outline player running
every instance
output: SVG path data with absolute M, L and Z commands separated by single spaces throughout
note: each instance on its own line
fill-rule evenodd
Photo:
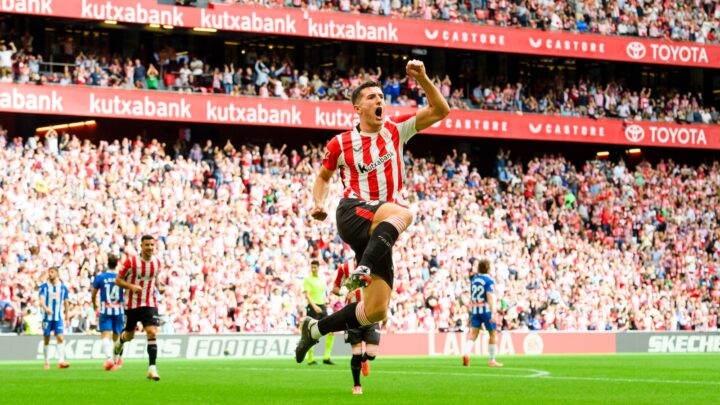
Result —
M 116 285 L 124 289 L 128 290 L 125 302 L 126 312 L 126 322 L 124 330 L 114 348 L 114 354 L 118 357 L 122 356 L 124 343 L 131 341 L 134 337 L 134 332 L 138 322 L 142 323 L 147 339 L 147 351 L 149 358 L 149 368 L 146 375 L 148 379 L 159 381 L 160 377 L 157 372 L 156 364 L 157 352 L 157 327 L 159 326 L 156 289 L 163 293 L 164 286 L 157 281 L 161 266 L 160 261 L 154 258 L 155 240 L 152 236 L 144 235 L 141 239 L 141 255 L 128 257 L 125 261 L 122 268 L 115 281 Z
M 105 371 L 119 369 L 122 365 L 122 358 L 113 354 L 113 342 L 117 343 L 122 332 L 124 319 L 123 298 L 122 290 L 114 283 L 117 276 L 116 269 L 118 262 L 118 258 L 113 255 L 109 255 L 107 261 L 108 269 L 97 275 L 93 281 L 92 298 L 93 307 L 96 312 L 98 311 L 97 295 L 100 291 L 99 322 L 98 328 L 101 333 L 102 349 L 106 359 L 104 366 Z
M 70 364 L 65 361 L 64 327 L 63 318 L 68 318 L 69 303 L 68 300 L 68 289 L 59 279 L 58 267 L 53 267 L 48 270 L 48 281 L 42 284 L 39 291 L 39 303 L 44 312 L 43 321 L 44 347 L 43 345 L 44 363 L 44 369 L 49 369 L 49 348 L 50 336 L 54 332 L 57 344 L 56 349 L 58 357 L 58 368 L 63 369 L 70 367 Z
M 405 71 L 418 82 L 426 93 L 429 105 L 420 109 L 414 114 L 387 118 L 385 101 L 381 85 L 375 82 L 364 82 L 353 91 L 352 102 L 360 121 L 356 127 L 335 137 L 328 143 L 322 165 L 313 189 L 314 207 L 310 216 L 321 221 L 327 217 L 326 204 L 330 179 L 339 167 L 345 194 L 335 210 L 339 236 L 354 250 L 359 266 L 349 275 L 346 286 L 351 291 L 364 287 L 362 301 L 352 303 L 326 318 L 319 321 L 306 317 L 301 324 L 301 336 L 296 348 L 296 362 L 301 363 L 307 351 L 325 334 L 372 324 L 386 319 L 393 281 L 392 247 L 402 232 L 412 223 L 413 215 L 405 206 L 401 195 L 404 170 L 403 147 L 417 132 L 427 128 L 444 118 L 449 112 L 447 101 L 429 79 L 422 61 L 410 60 Z
M 489 332 L 489 354 L 490 356 L 488 366 L 493 367 L 502 367 L 503 363 L 497 362 L 495 358 L 497 351 L 497 335 L 495 317 L 494 281 L 489 277 L 490 267 L 490 262 L 484 259 L 477 262 L 478 271 L 473 271 L 470 279 L 471 283 L 471 300 L 470 321 L 471 327 L 468 339 L 466 343 L 465 352 L 463 356 L 463 366 L 470 366 L 469 356 L 475 341 L 479 334 L 480 327 L 482 326 Z
M 352 346 L 351 370 L 354 383 L 352 394 L 359 395 L 363 394 L 360 380 L 360 373 L 367 377 L 370 371 L 369 361 L 373 361 L 376 357 L 380 340 L 380 335 L 377 330 L 379 324 L 375 323 L 348 330 L 345 333 L 345 341 Z M 338 267 L 337 275 L 334 282 L 332 291 L 335 295 L 342 296 L 347 295 L 346 302 L 348 304 L 362 301 L 362 290 L 359 289 L 351 292 L 343 285 L 347 280 L 354 269 L 354 261 L 349 261 Z M 363 351 L 362 342 L 365 342 L 365 351 Z

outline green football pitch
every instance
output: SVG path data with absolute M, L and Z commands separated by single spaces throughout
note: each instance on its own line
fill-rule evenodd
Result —
M 320 404 L 361 403 L 396 404 L 565 403 L 588 404 L 626 403 L 639 404 L 720 404 L 720 354 L 691 355 L 535 356 L 515 356 L 498 359 L 505 362 L 505 368 L 487 368 L 483 357 L 472 358 L 472 367 L 463 368 L 460 357 L 407 358 L 379 358 L 372 363 L 370 376 L 362 379 L 365 394 L 358 396 L 351 395 L 352 383 L 348 358 L 335 358 L 336 366 L 296 364 L 292 359 L 254 360 L 160 360 L 157 365 L 162 381 L 152 383 L 143 377 L 148 364 L 142 360 L 128 360 L 120 371 L 104 372 L 101 362 L 75 361 L 69 369 L 43 369 L 40 362 L 0 362 L 0 403 L 35 404 L 112 404 L 135 403 L 160 404 L 296 404 L 305 403 Z

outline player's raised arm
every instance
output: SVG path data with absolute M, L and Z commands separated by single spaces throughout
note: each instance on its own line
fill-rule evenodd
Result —
M 437 87 L 435 86 L 427 75 L 423 61 L 411 60 L 407 64 L 406 71 L 408 75 L 414 78 L 423 89 L 427 96 L 428 102 L 428 106 L 419 109 L 417 113 L 415 127 L 418 132 L 431 126 L 446 117 L 450 111 L 447 101 L 442 95 Z

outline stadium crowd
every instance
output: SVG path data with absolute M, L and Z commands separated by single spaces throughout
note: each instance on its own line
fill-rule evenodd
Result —
M 346 55 L 339 53 L 333 66 L 310 71 L 297 67 L 289 56 L 278 53 L 267 55 L 248 55 L 242 65 L 228 64 L 216 68 L 197 56 L 177 55 L 171 47 L 165 47 L 155 54 L 155 60 L 149 63 L 127 57 L 124 62 L 116 55 L 101 56 L 79 52 L 74 57 L 74 63 L 65 67 L 63 73 L 42 71 L 43 56 L 21 51 L 15 52 L 0 44 L 0 58 L 3 62 L 3 80 L 27 83 L 92 86 L 172 90 L 178 91 L 309 100 L 348 101 L 353 89 L 367 79 L 382 81 L 387 101 L 394 105 L 413 107 L 426 104 L 426 98 L 420 86 L 400 72 L 384 72 L 380 67 L 370 68 L 351 66 Z M 470 82 L 459 83 L 448 75 L 436 75 L 433 81 L 447 99 L 451 108 L 462 109 L 469 108 L 573 117 L 610 118 L 667 122 L 720 124 L 720 114 L 714 106 L 704 104 L 702 93 L 673 91 L 660 92 L 612 81 L 601 83 L 587 79 L 572 80 L 559 74 L 553 80 Z
M 181 138 L 173 146 L 137 138 L 95 144 L 68 134 L 51 133 L 24 141 L 1 131 L 0 138 L 0 302 L 5 322 L 32 332 L 37 321 L 37 289 L 49 266 L 59 266 L 61 279 L 70 288 L 71 310 L 67 330 L 78 334 L 92 331 L 98 321 L 89 299 L 93 275 L 103 268 L 108 254 L 136 255 L 141 234 L 158 237 L 157 257 L 163 262 L 168 288 L 159 300 L 164 332 L 294 332 L 306 306 L 301 290 L 311 259 L 320 258 L 323 275 L 330 280 L 337 264 L 350 259 L 353 252 L 336 237 L 333 214 L 322 224 L 311 219 L 311 186 L 321 161 L 323 147 L 309 144 L 296 151 L 272 146 L 193 144 Z M 644 162 L 631 169 L 622 162 L 590 161 L 577 168 L 560 156 L 542 156 L 525 163 L 513 161 L 509 152 L 499 151 L 495 176 L 480 176 L 467 155 L 454 153 L 440 161 L 405 153 L 407 187 L 405 194 L 417 219 L 394 248 L 396 279 L 389 321 L 383 327 L 389 331 L 455 330 L 468 324 L 468 277 L 478 258 L 489 258 L 493 266 L 503 330 L 717 330 L 720 313 L 720 223 L 720 163 L 689 167 L 664 160 L 655 165 Z M 341 196 L 339 180 L 332 182 L 331 196 Z
M 210 0 L 215 3 L 258 5 L 286 7 L 301 7 L 313 10 L 323 10 L 400 17 L 440 20 L 455 22 L 471 22 L 502 27 L 519 27 L 552 31 L 631 36 L 702 43 L 719 43 L 720 7 L 718 0 L 682 0 L 672 1 L 650 0 L 585 0 L 441 0 L 437 1 L 419 0 L 339 0 L 331 1 L 309 0 Z M 199 3 L 195 0 L 177 0 L 178 4 Z

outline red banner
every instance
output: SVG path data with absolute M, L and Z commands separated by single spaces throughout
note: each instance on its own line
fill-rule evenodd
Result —
M 0 111 L 20 113 L 49 114 L 103 118 L 101 117 L 188 122 L 345 130 L 355 125 L 356 115 L 349 103 L 331 102 L 318 102 L 202 94 L 189 94 L 144 90 L 131 90 L 77 86 L 40 86 L 2 83 L 0 87 Z M 654 146 L 720 149 L 720 126 L 671 124 L 644 122 L 624 123 L 620 120 L 604 119 L 598 120 L 529 114 L 522 115 L 474 110 L 452 110 L 447 118 L 422 132 L 441 135 L 546 141 L 582 142 L 636 146 Z M 411 108 L 390 106 L 389 114 L 402 114 L 414 112 Z
M 383 17 L 333 12 L 310 12 L 297 9 L 211 4 L 211 8 L 181 7 L 157 4 L 155 0 L 0 0 L 0 12 L 41 15 L 78 19 L 110 20 L 128 23 L 168 25 L 190 28 L 199 28 L 356 41 L 453 48 L 486 51 L 632 62 L 720 68 L 720 46 L 681 42 L 671 42 L 616 36 L 606 36 L 589 34 L 553 33 L 530 29 L 502 28 L 470 24 Z
M 529 355 L 550 354 L 608 354 L 616 352 L 616 337 L 614 333 L 595 332 L 587 333 L 566 333 L 544 332 L 535 333 L 503 332 L 498 335 L 497 347 L 499 356 L 519 354 Z M 382 336 L 380 346 L 382 355 L 410 355 L 414 356 L 435 355 L 462 355 L 467 344 L 466 335 L 461 333 L 440 333 L 436 334 L 420 333 L 410 334 L 387 334 Z M 475 342 L 475 346 L 471 349 L 473 355 L 488 355 L 488 336 L 483 333 Z

